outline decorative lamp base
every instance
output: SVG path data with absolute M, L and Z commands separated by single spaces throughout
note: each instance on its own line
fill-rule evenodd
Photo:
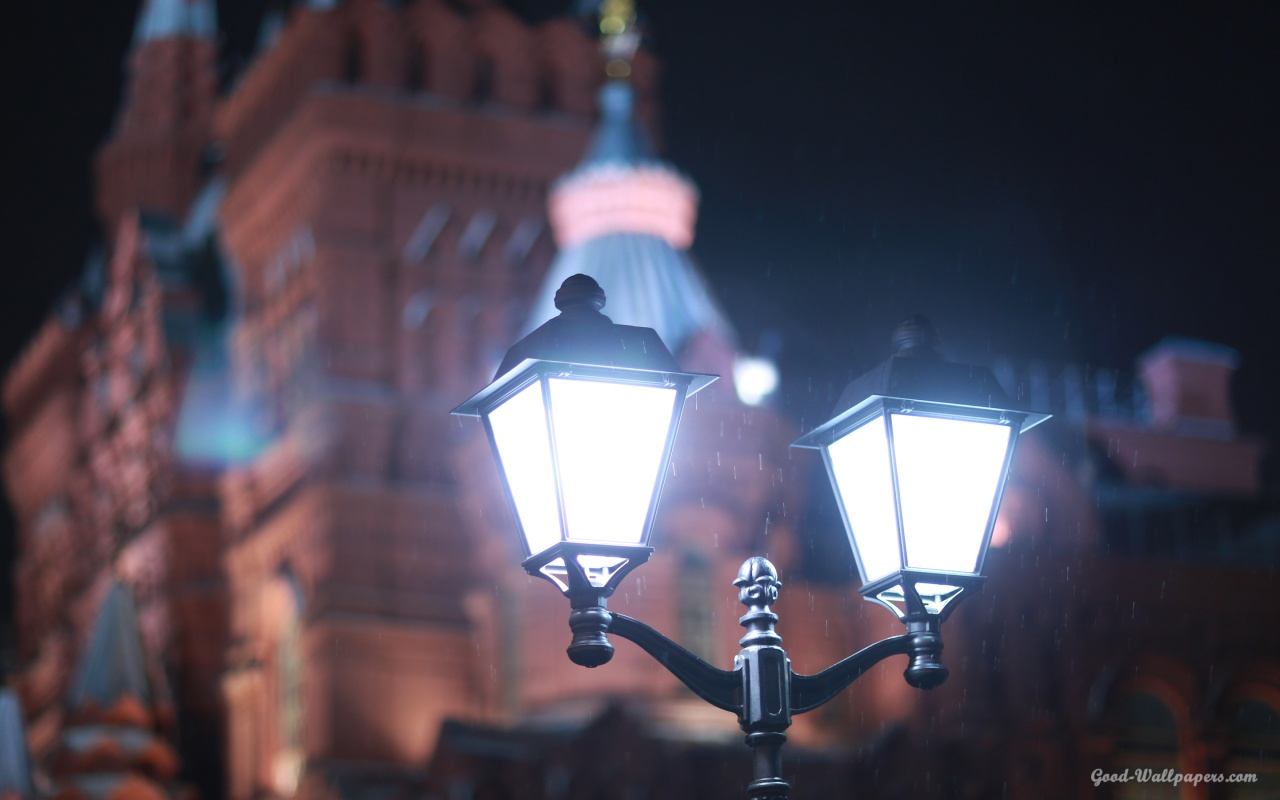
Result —
M 654 550 L 648 546 L 571 542 L 561 542 L 528 559 L 521 565 L 529 574 L 553 582 L 570 600 L 572 609 L 569 622 L 573 637 L 567 651 L 570 660 L 579 665 L 592 668 L 609 663 L 615 650 L 606 636 L 612 619 L 607 609 L 607 600 L 629 572 L 647 561 Z
M 611 614 L 601 605 L 584 608 L 575 608 L 570 612 L 569 625 L 574 637 L 566 652 L 572 662 L 581 666 L 592 668 L 608 663 L 614 654 L 614 647 L 609 641 L 606 634 L 611 622 Z
M 910 663 L 904 672 L 904 679 L 913 687 L 926 690 L 934 688 L 944 682 L 949 675 L 949 671 L 941 662 L 940 658 L 943 647 L 939 620 L 935 617 L 907 621 Z

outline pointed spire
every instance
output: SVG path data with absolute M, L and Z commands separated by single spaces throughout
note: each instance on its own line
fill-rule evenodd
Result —
M 631 74 L 631 64 L 640 42 L 640 36 L 636 24 L 634 0 L 601 0 L 599 14 L 600 47 L 606 61 L 605 70 L 607 76 L 613 80 L 628 80 Z
M 134 600 L 131 591 L 118 580 L 114 580 L 101 604 L 87 649 L 82 652 L 67 696 L 68 714 L 57 745 L 50 759 L 50 774 L 59 788 L 56 797 L 132 797 L 167 798 L 172 796 L 168 789 L 181 769 L 181 759 L 160 731 L 173 725 L 166 703 L 160 705 L 150 683 Z
M 634 118 L 634 89 L 630 83 L 622 81 L 610 81 L 601 87 L 597 95 L 601 118 L 587 152 L 579 167 L 584 167 L 607 164 L 622 164 L 629 165 L 658 161 L 648 135 L 638 127 Z
M 108 708 L 127 696 L 146 706 L 150 704 L 151 694 L 134 600 L 128 588 L 118 581 L 114 581 L 99 611 L 88 647 L 81 657 L 68 694 L 68 705 L 74 712 L 91 702 L 100 708 Z
M 150 41 L 181 36 L 212 39 L 217 35 L 217 26 L 214 0 L 145 0 L 136 24 L 133 39 L 134 47 Z
M 21 706 L 13 690 L 0 688 L 0 797 L 30 798 L 36 796 L 31 763 L 28 751 Z

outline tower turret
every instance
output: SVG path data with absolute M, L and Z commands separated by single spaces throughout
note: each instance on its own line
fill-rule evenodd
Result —
M 21 704 L 16 694 L 10 688 L 0 688 L 0 800 L 19 800 L 36 796 L 36 786 L 28 748 Z
M 128 74 L 125 95 L 112 133 L 97 155 L 97 211 L 109 237 L 123 214 L 134 208 L 180 217 L 199 190 L 203 154 L 209 142 L 214 103 L 217 92 L 216 49 L 216 19 L 214 0 L 146 0 L 139 14 L 127 63 Z
M 55 797 L 59 800 L 87 797 L 169 797 L 180 765 L 176 752 L 160 732 L 171 712 L 150 684 L 146 652 L 140 636 L 136 607 L 130 589 L 114 580 L 102 601 L 87 648 L 82 652 L 67 698 L 67 723 L 51 767 L 58 787 Z

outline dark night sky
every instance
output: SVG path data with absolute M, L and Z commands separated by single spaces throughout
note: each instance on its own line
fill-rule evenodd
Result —
M 650 38 L 665 64 L 663 139 L 667 156 L 701 186 L 703 204 L 695 252 L 750 349 L 775 347 L 783 361 L 787 407 L 798 416 L 826 403 L 829 390 L 886 355 L 888 332 L 897 320 L 916 311 L 932 315 L 953 358 L 994 352 L 1123 367 L 1167 333 L 1202 338 L 1236 347 L 1244 357 L 1235 390 L 1244 428 L 1280 441 L 1274 374 L 1279 363 L 1280 165 L 1279 5 L 1268 3 L 961 3 L 730 3 L 723 0 L 640 0 Z M 137 0 L 6 3 L 9 58 L 10 160 L 6 165 L 8 262 L 0 274 L 4 309 L 0 355 L 7 364 L 78 269 L 95 235 L 89 212 L 89 156 L 111 125 Z M 223 2 L 219 11 L 230 52 L 246 52 L 264 1 Z M 513 7 L 535 19 L 569 3 L 522 0 Z

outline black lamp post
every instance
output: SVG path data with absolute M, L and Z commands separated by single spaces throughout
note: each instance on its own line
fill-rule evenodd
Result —
M 483 418 L 528 557 L 522 565 L 530 574 L 553 581 L 570 599 L 571 661 L 593 668 L 611 659 L 610 632 L 636 643 L 693 691 L 714 706 L 736 713 L 754 754 L 754 778 L 746 793 L 755 800 L 786 799 L 790 786 L 781 776 L 781 749 L 792 715 L 819 708 L 871 667 L 893 654 L 910 657 L 904 678 L 913 686 L 929 689 L 945 680 L 939 625 L 961 597 L 981 587 L 980 570 L 1018 433 L 1046 418 L 1010 410 L 989 370 L 945 363 L 932 349 L 932 329 L 920 319 L 904 324 L 895 335 L 895 356 L 847 388 L 836 417 L 800 439 L 795 446 L 822 450 L 864 582 L 863 595 L 892 609 L 906 624 L 906 633 L 875 643 L 814 676 L 796 674 L 774 628 L 778 618 L 771 610 L 781 584 L 773 564 L 761 557 L 746 560 L 734 583 L 748 612 L 739 621 L 746 630 L 732 671 L 718 669 L 638 620 L 607 610 L 607 600 L 624 576 L 650 557 L 647 541 L 684 400 L 716 377 L 682 372 L 654 330 L 613 324 L 603 313 L 604 294 L 593 279 L 579 274 L 565 281 L 555 298 L 560 314 L 509 349 L 495 381 L 452 413 Z

